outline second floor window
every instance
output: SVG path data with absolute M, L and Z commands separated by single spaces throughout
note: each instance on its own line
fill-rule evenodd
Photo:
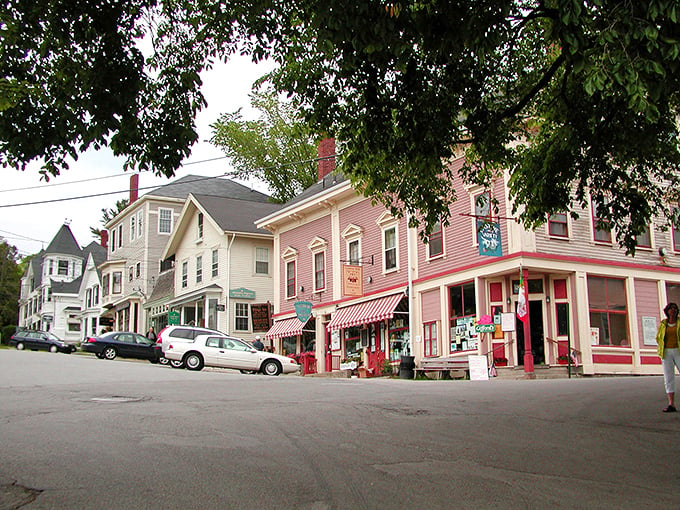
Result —
M 186 288 L 188 284 L 188 262 L 184 262 L 182 263 L 181 286 L 182 288 Z
M 606 203 L 600 203 L 593 198 L 591 202 L 592 208 L 593 233 L 595 242 L 612 243 L 611 230 L 609 226 L 609 221 L 602 217 L 602 212 Z
M 92 289 L 90 288 L 89 287 L 86 291 L 86 307 L 89 308 L 92 306 Z
M 314 289 L 318 291 L 325 288 L 325 256 L 324 252 L 314 254 Z
M 440 220 L 434 225 L 433 229 L 428 238 L 428 242 L 429 256 L 430 258 L 442 255 L 443 251 L 443 244 L 442 225 Z
M 118 226 L 118 246 L 119 248 L 122 247 L 123 230 L 123 226 L 122 224 Z
M 58 263 L 58 270 L 57 274 L 67 276 L 68 274 L 68 261 L 63 260 L 59 260 Z
M 219 260 L 218 250 L 213 250 L 212 253 L 212 277 L 215 278 L 218 276 Z
M 122 293 L 122 272 L 118 271 L 119 272 L 113 272 L 112 275 L 112 293 L 114 294 L 118 294 Z
M 158 212 L 159 216 L 159 221 L 158 232 L 162 234 L 170 234 L 172 231 L 172 209 L 167 209 L 159 208 Z
M 197 256 L 196 259 L 196 283 L 201 283 L 202 281 L 202 256 Z
M 129 269 L 129 281 L 132 282 L 134 277 L 134 271 L 133 266 L 130 266 Z
M 256 258 L 255 265 L 255 274 L 269 275 L 269 252 L 268 248 L 257 247 L 255 254 Z
M 95 285 L 92 289 L 93 293 L 93 305 L 95 306 L 99 304 L 99 285 Z
M 137 225 L 138 237 L 141 237 L 143 232 L 142 228 L 143 220 L 143 213 L 144 212 L 140 211 L 137 216 Z
M 551 215 L 548 220 L 548 228 L 550 236 L 563 237 L 565 238 L 568 237 L 567 213 L 556 213 Z
M 102 277 L 102 296 L 106 296 L 109 294 L 110 290 L 110 278 L 109 274 L 107 274 Z
M 295 267 L 296 264 L 294 260 L 286 263 L 286 297 L 290 298 L 296 296 L 295 286 L 296 282 L 295 273 L 296 268 Z
M 348 243 L 349 260 L 351 265 L 359 265 L 360 259 L 360 252 L 359 239 L 352 241 Z
M 139 262 L 137 262 L 135 271 L 136 277 L 136 278 L 140 278 L 141 276 L 141 263 Z
M 130 241 L 132 241 L 135 239 L 136 231 L 136 217 L 134 216 L 130 218 Z
M 397 268 L 397 252 L 396 231 L 396 227 L 392 227 L 385 230 L 383 234 L 384 238 L 384 266 L 385 270 L 391 270 Z

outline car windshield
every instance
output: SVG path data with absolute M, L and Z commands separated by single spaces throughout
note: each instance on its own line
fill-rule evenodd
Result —
M 51 340 L 58 341 L 60 342 L 62 340 L 51 332 L 47 332 L 46 335 L 47 338 Z

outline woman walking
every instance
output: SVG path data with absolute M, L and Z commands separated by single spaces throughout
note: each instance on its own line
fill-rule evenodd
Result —
M 668 400 L 668 404 L 663 410 L 663 412 L 677 412 L 674 405 L 675 387 L 675 367 L 680 371 L 680 351 L 679 347 L 680 341 L 680 329 L 677 322 L 678 318 L 678 304 L 671 302 L 663 309 L 667 319 L 662 320 L 658 330 L 656 338 L 658 347 L 658 353 L 662 360 L 664 375 L 664 382 Z

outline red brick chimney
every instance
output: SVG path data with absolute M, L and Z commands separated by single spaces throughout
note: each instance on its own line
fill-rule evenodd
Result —
M 129 206 L 133 203 L 138 199 L 139 181 L 139 174 L 131 174 L 130 181 L 130 187 Z
M 105 248 L 109 247 L 108 246 L 108 238 L 109 234 L 107 230 L 101 230 L 100 233 L 100 245 Z
M 327 175 L 335 170 L 335 142 L 334 138 L 325 138 L 319 143 L 318 150 L 318 180 L 320 181 Z

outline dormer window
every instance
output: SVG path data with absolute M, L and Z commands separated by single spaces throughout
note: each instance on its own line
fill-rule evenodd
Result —
M 58 263 L 58 270 L 57 274 L 59 275 L 66 276 L 68 275 L 68 268 L 69 264 L 67 260 L 59 260 Z

